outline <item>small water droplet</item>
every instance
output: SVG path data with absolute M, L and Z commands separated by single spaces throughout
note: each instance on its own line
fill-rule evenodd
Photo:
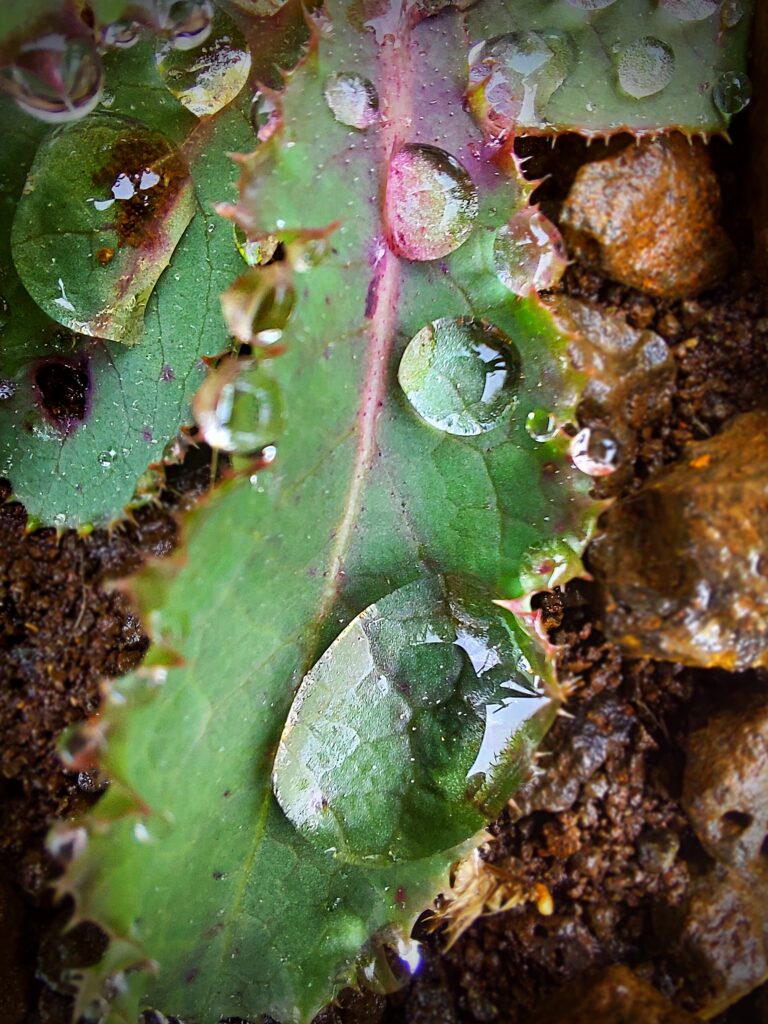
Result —
M 559 428 L 558 422 L 552 413 L 544 409 L 537 408 L 529 412 L 526 418 L 525 424 L 525 428 L 530 437 L 535 441 L 540 442 L 545 442 L 551 440 L 557 435 Z
M 504 34 L 481 43 L 471 51 L 469 59 L 470 103 L 481 120 L 501 131 L 511 128 L 516 124 L 541 125 L 546 123 L 543 112 L 552 95 L 564 82 L 574 60 L 574 52 L 569 36 L 554 30 L 526 30 Z
M 494 263 L 498 279 L 516 295 L 523 297 L 534 291 L 541 291 L 552 287 L 559 282 L 567 265 L 565 247 L 561 234 L 554 224 L 538 210 L 529 208 L 520 211 L 504 226 L 498 231 L 494 244 Z
M 192 409 L 203 440 L 213 448 L 240 455 L 252 455 L 263 451 L 265 466 L 276 458 L 274 444 L 283 429 L 282 400 L 279 387 L 264 365 L 256 361 L 229 358 L 222 361 L 216 369 L 210 373 L 193 399 Z
M 462 165 L 445 151 L 433 146 L 407 144 L 397 151 L 390 161 L 385 198 L 387 229 L 390 246 L 402 258 L 421 261 L 438 259 L 456 250 L 469 237 L 479 209 L 478 192 L 469 175 Z
M 238 95 L 247 81 L 251 65 L 251 57 L 244 36 L 230 17 L 220 10 L 213 10 L 210 5 L 192 5 L 211 12 L 211 17 L 207 25 L 205 39 L 196 39 L 193 30 L 187 36 L 181 30 L 167 39 L 158 39 L 155 58 L 159 73 L 171 93 L 197 117 L 211 116 L 228 104 Z M 185 3 L 174 7 L 191 5 Z
M 196 48 L 204 43 L 210 36 L 213 28 L 214 14 L 214 5 L 208 0 L 176 0 L 168 9 L 163 20 L 163 27 L 169 38 L 171 45 L 176 49 L 184 51 Z
M 134 21 L 117 22 L 104 26 L 101 31 L 99 41 L 102 49 L 129 49 L 138 43 L 141 35 L 141 25 Z
M 721 26 L 724 28 L 733 28 L 740 22 L 744 15 L 745 11 L 743 0 L 724 0 L 721 6 L 720 13 Z
M 751 83 L 746 74 L 728 71 L 720 75 L 713 89 L 712 95 L 714 104 L 721 113 L 727 116 L 735 115 L 747 106 L 751 97 Z
M 91 38 L 82 36 L 71 37 L 63 32 L 53 32 L 24 44 L 18 50 L 12 63 L 0 69 L 0 82 L 21 109 L 40 120 L 50 123 L 61 123 L 82 118 L 96 107 L 101 97 L 103 85 L 103 71 L 100 56 Z
M 355 73 L 340 73 L 332 76 L 327 80 L 324 91 L 325 98 L 336 120 L 343 124 L 362 130 L 367 128 L 378 119 L 379 101 L 375 86 L 367 79 Z
M 618 467 L 620 451 L 618 443 L 614 436 L 606 429 L 599 427 L 583 428 L 573 439 L 570 448 L 570 453 L 574 466 L 580 471 L 590 476 L 597 477 L 611 475 Z
M 635 40 L 620 52 L 617 62 L 617 75 L 620 88 L 630 97 L 639 99 L 654 95 L 666 87 L 672 79 L 675 68 L 675 57 L 672 48 L 664 41 L 651 36 L 645 36 Z
M 683 21 L 698 21 L 706 19 L 716 12 L 721 0 L 660 0 L 660 6 L 667 11 Z
M 249 240 L 241 227 L 235 225 L 234 229 L 236 246 L 243 259 L 250 268 L 268 263 L 274 255 L 278 245 L 278 240 L 270 236 L 264 239 Z
M 519 353 L 509 338 L 484 321 L 465 318 L 444 318 L 432 322 L 420 330 L 409 343 L 403 355 L 398 372 L 399 383 L 416 412 L 430 425 L 451 434 L 466 436 L 479 434 L 497 427 L 517 399 L 521 365 Z
M 101 452 L 98 457 L 98 461 L 101 466 L 105 468 L 110 468 L 116 455 L 116 451 L 112 449 L 109 450 Z

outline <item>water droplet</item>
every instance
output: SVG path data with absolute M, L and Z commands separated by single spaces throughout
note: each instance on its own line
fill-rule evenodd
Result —
M 269 262 L 274 255 L 278 245 L 278 240 L 272 237 L 250 241 L 241 227 L 235 225 L 234 229 L 236 246 L 243 259 L 249 267 L 263 265 Z
M 743 0 L 724 0 L 721 6 L 720 13 L 721 26 L 726 29 L 735 27 L 743 18 L 745 11 Z
M 163 27 L 169 38 L 171 45 L 176 49 L 184 51 L 197 48 L 209 38 L 213 29 L 214 13 L 214 5 L 208 0 L 177 0 L 170 5 L 163 20 Z
M 355 73 L 340 73 L 332 76 L 327 80 L 324 91 L 325 98 L 336 120 L 343 124 L 362 130 L 367 128 L 378 119 L 379 101 L 376 89 L 369 80 Z
M 116 455 L 116 451 L 111 449 L 107 451 L 101 452 L 98 457 L 98 461 L 101 466 L 105 468 L 110 468 Z
M 558 283 L 567 265 L 564 242 L 558 228 L 538 210 L 530 208 L 519 211 L 505 226 L 498 231 L 494 244 L 494 263 L 497 275 L 501 282 L 515 294 L 522 297 L 529 295 L 533 291 L 541 291 L 552 287 Z
M 618 467 L 620 451 L 616 438 L 606 429 L 599 427 L 583 428 L 572 440 L 570 450 L 571 458 L 575 467 L 589 476 L 597 477 L 611 475 Z
M 266 141 L 273 133 L 279 122 L 279 108 L 274 98 L 268 93 L 256 91 L 252 100 L 250 114 L 251 123 L 256 134 L 260 141 Z
M 672 79 L 675 68 L 675 59 L 673 49 L 665 42 L 650 35 L 635 40 L 620 52 L 617 63 L 617 74 L 620 87 L 629 96 L 636 99 L 644 98 L 660 92 Z
M 86 771 L 80 771 L 77 776 L 77 786 L 84 792 L 92 794 L 102 792 L 109 784 L 109 778 L 99 769 L 93 768 Z
M 720 75 L 713 89 L 713 101 L 718 110 L 724 115 L 729 116 L 737 114 L 747 106 L 751 97 L 751 83 L 746 74 L 729 71 Z
M 293 312 L 296 300 L 296 293 L 290 276 L 283 263 L 274 263 L 266 267 L 256 267 L 242 276 L 221 297 L 223 313 L 231 335 L 244 344 L 263 346 L 273 345 L 280 341 Z
M 521 364 L 519 353 L 509 338 L 484 321 L 465 318 L 444 318 L 432 322 L 420 330 L 409 343 L 403 355 L 398 372 L 399 383 L 416 412 L 430 425 L 451 434 L 464 436 L 475 435 L 496 428 L 516 402 Z
M 721 0 L 660 0 L 660 6 L 678 18 L 683 21 L 698 21 L 708 18 L 716 12 Z
M 590 11 L 603 9 L 609 6 L 615 2 L 615 0 L 566 0 L 573 7 L 584 10 Z
M 457 249 L 469 236 L 479 209 L 478 192 L 469 175 L 459 162 L 443 150 L 432 146 L 408 144 L 396 152 L 390 161 L 385 199 L 387 228 L 390 246 L 398 255 L 411 260 L 433 260 L 447 255 Z
M 504 34 L 481 43 L 472 50 L 469 57 L 470 103 L 477 116 L 490 127 L 503 131 L 520 124 L 529 126 L 545 124 L 544 109 L 555 91 L 563 84 L 573 63 L 574 53 L 569 37 L 563 33 L 552 30 L 526 30 Z
M 103 71 L 100 56 L 91 38 L 79 36 L 71 37 L 62 32 L 53 32 L 38 39 L 23 44 L 16 53 L 13 63 L 0 69 L 0 82 L 5 90 L 10 93 L 19 107 L 40 120 L 50 123 L 61 123 L 82 118 L 96 107 L 101 97 L 103 85 Z
M 535 441 L 540 442 L 545 442 L 554 438 L 557 434 L 559 430 L 558 422 L 552 413 L 544 409 L 534 409 L 527 414 L 525 424 L 525 428 L 530 437 Z
M 117 22 L 103 27 L 100 34 L 100 46 L 104 49 L 128 49 L 132 47 L 139 41 L 141 34 L 141 26 L 138 22 L 130 21 Z
M 256 361 L 227 358 L 208 376 L 193 399 L 192 409 L 203 440 L 213 448 L 240 455 L 253 455 L 274 444 L 283 429 L 282 401 L 279 387 L 264 364 Z M 267 463 L 274 460 L 273 456 L 266 459 Z
M 211 116 L 228 104 L 238 95 L 247 81 L 251 65 L 251 57 L 244 36 L 229 16 L 218 9 L 214 11 L 206 29 L 205 41 L 196 38 L 191 29 L 187 36 L 180 30 L 169 39 L 159 39 L 156 48 L 156 63 L 160 74 L 170 92 L 197 117 Z M 210 5 L 191 5 L 209 10 Z

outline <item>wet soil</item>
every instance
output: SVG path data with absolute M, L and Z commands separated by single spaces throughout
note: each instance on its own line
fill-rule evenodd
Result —
M 561 675 L 573 685 L 568 717 L 558 719 L 539 764 L 545 772 L 493 826 L 487 859 L 525 882 L 544 884 L 553 897 L 554 912 L 545 918 L 533 905 L 480 919 L 445 953 L 443 937 L 421 926 L 425 961 L 415 980 L 394 996 L 353 995 L 322 1015 L 326 1024 L 464 1024 L 529 1022 L 549 995 L 590 971 L 615 963 L 627 964 L 683 1009 L 699 1006 L 698 980 L 675 955 L 659 909 L 680 906 L 694 876 L 707 868 L 707 856 L 696 840 L 681 805 L 685 742 L 694 698 L 705 691 L 715 703 L 727 703 L 735 686 L 764 687 L 766 674 L 746 673 L 739 677 L 625 657 L 600 632 L 593 586 L 581 581 L 542 599 L 546 622 L 561 651 Z M 97 781 L 65 771 L 55 751 L 61 731 L 95 711 L 101 679 L 128 671 L 140 661 L 147 645 L 140 622 L 108 582 L 135 569 L 144 557 L 170 552 L 176 540 L 175 512 L 209 486 L 204 454 L 199 450 L 183 467 L 173 469 L 161 500 L 134 513 L 133 521 L 83 537 L 43 530 L 26 535 L 24 510 L 0 491 L 0 809 L 0 914 L 4 939 L 0 956 L 0 1024 L 66 1024 L 72 1007 L 60 970 L 96 960 L 103 949 L 99 931 L 83 924 L 63 938 L 58 932 L 68 908 L 53 906 L 48 886 L 57 871 L 42 845 L 50 821 L 69 817 L 97 798 Z M 679 374 L 666 417 L 637 427 L 639 454 L 623 488 L 628 492 L 678 457 L 685 442 L 714 435 L 734 413 L 765 405 L 768 394 L 768 299 L 749 274 L 745 211 L 737 204 L 740 150 L 715 151 L 726 195 L 726 224 L 745 259 L 719 287 L 695 300 L 664 304 L 573 265 L 562 284 L 568 293 L 620 311 L 634 326 L 655 328 L 672 347 Z M 578 139 L 564 138 L 556 152 L 531 144 L 533 172 L 554 172 L 539 196 L 554 217 L 578 163 L 592 156 Z M 724 1024 L 768 1020 L 768 998 L 759 990 L 718 1019 Z

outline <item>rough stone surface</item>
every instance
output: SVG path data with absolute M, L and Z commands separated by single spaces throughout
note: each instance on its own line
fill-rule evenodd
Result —
M 764 523 L 768 514 L 768 412 L 754 412 L 737 416 L 721 434 L 710 440 L 689 445 L 683 461 L 656 476 L 651 483 L 607 512 L 602 524 L 604 531 L 590 549 L 590 563 L 605 581 L 604 604 L 606 632 L 631 654 L 673 660 L 686 664 L 735 670 L 768 665 L 768 555 Z
M 673 1005 L 626 966 L 612 966 L 597 976 L 568 986 L 549 1001 L 543 1011 L 534 1017 L 531 1024 L 596 1024 L 694 1024 L 695 1017 Z
M 630 145 L 617 154 L 581 167 L 562 210 L 561 225 L 570 250 L 581 261 L 617 281 L 642 290 L 658 298 L 675 299 L 695 296 L 715 283 L 726 271 L 732 247 L 718 220 L 720 212 L 720 189 L 706 149 L 698 140 L 691 144 L 680 134 L 662 140 Z
M 697 715 L 688 736 L 683 795 L 683 805 L 701 843 L 712 857 L 752 878 L 756 886 L 764 885 L 768 878 L 768 692 L 732 690 L 732 705 L 715 713 Z

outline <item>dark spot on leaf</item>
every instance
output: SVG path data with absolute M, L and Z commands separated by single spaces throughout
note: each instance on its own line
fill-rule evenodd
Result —
M 220 871 L 212 871 L 212 878 L 215 880 L 221 880 L 225 877 L 225 873 Z
M 65 435 L 69 435 L 84 422 L 90 412 L 91 388 L 90 374 L 87 359 L 73 360 L 53 358 L 38 363 L 33 371 L 33 388 L 39 405 L 47 420 Z
M 191 984 L 196 980 L 199 975 L 199 969 L 195 968 L 191 968 L 184 976 L 184 979 L 187 984 Z
M 397 888 L 395 895 L 395 902 L 400 905 L 404 906 L 406 902 L 407 895 L 406 891 L 404 887 L 401 886 Z
M 224 791 L 222 795 L 225 797 L 229 797 L 231 795 L 231 791 L 228 789 Z
M 97 261 L 100 265 L 105 266 L 111 262 L 115 254 L 115 250 L 110 247 L 102 247 L 97 251 L 96 256 Z

